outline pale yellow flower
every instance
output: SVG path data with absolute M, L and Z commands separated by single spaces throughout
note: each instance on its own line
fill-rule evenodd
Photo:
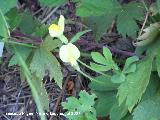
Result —
M 65 19 L 63 15 L 60 15 L 60 17 L 58 23 L 59 24 L 54 24 L 50 25 L 48 29 L 49 29 L 49 32 L 52 37 L 58 37 L 62 35 L 63 35 L 64 30 L 64 26 L 65 22 L 64 24 Z
M 72 66 L 78 70 L 79 70 L 79 67 L 77 61 L 80 56 L 80 52 L 78 48 L 74 45 L 71 43 L 66 44 L 68 45 L 63 45 L 60 49 L 59 53 L 60 59 L 64 62 L 71 64 Z

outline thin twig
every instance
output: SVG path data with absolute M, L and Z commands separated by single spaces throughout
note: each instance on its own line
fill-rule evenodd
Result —
M 68 82 L 70 77 L 70 76 L 69 74 L 65 81 L 63 87 L 59 96 L 57 99 L 56 103 L 54 107 L 53 112 L 54 114 L 57 110 L 57 108 L 60 102 L 63 95 Z M 53 120 L 53 117 L 55 116 L 51 116 L 49 120 Z
M 149 13 L 150 12 L 147 12 L 145 18 L 145 19 L 143 23 L 142 27 L 139 33 L 139 35 L 140 37 L 144 29 L 146 23 L 148 19 Z
M 56 11 L 59 7 L 60 6 L 56 7 L 44 18 L 41 22 L 41 23 L 45 23 L 53 14 L 55 11 L 56 13 Z

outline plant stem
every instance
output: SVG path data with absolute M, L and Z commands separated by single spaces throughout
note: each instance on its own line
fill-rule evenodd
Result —
M 39 47 L 28 44 L 22 43 L 11 41 L 5 41 L 6 43 L 11 44 L 19 45 L 27 47 L 36 48 L 37 48 Z
M 82 74 L 84 76 L 92 81 L 94 81 L 101 84 L 105 84 L 104 83 L 93 78 L 86 74 L 80 70 L 77 71 Z

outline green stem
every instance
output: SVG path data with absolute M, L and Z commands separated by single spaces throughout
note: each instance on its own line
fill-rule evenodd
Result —
M 63 43 L 67 44 L 68 43 L 68 39 L 63 35 L 59 36 L 59 38 Z
M 82 70 L 77 70 L 77 71 L 87 78 L 91 80 L 92 81 L 94 81 L 101 84 L 105 84 L 104 83 L 93 78 L 81 71 Z
M 11 41 L 3 41 L 9 44 L 21 45 L 22 46 L 34 48 L 38 48 L 39 47 L 28 44 L 22 43 Z
M 77 61 L 81 64 L 89 69 L 98 73 L 102 75 L 107 77 L 111 77 L 112 76 L 102 73 L 104 72 L 96 71 L 91 67 L 85 64 L 85 63 L 78 59 Z

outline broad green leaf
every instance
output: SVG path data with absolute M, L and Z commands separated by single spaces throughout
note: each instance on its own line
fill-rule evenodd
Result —
M 115 6 L 115 1 L 113 0 L 101 0 L 101 2 L 98 1 L 100 0 L 81 0 L 80 3 L 78 3 L 76 11 L 77 16 L 85 17 L 92 16 L 98 16 L 105 15 L 106 13 L 106 11 L 111 11 Z
M 143 8 L 141 4 L 134 2 L 133 2 L 126 4 L 122 5 L 122 7 L 123 8 L 119 9 L 119 11 L 117 19 L 117 29 L 120 34 L 122 34 L 123 37 L 129 36 L 135 38 L 137 36 L 137 32 L 139 29 L 138 24 L 137 26 L 136 20 L 143 20 Z
M 0 57 L 2 57 L 4 46 L 4 42 L 0 42 Z
M 15 46 L 17 50 L 18 51 L 20 56 L 22 57 L 24 61 L 26 61 L 30 54 L 32 50 L 32 49 L 27 47 L 21 46 Z M 9 65 L 7 66 L 20 65 L 17 58 L 18 58 L 16 55 L 16 54 L 12 56 L 9 62 Z
M 60 65 L 58 61 L 54 55 L 51 55 L 53 54 L 43 48 L 40 48 L 36 50 L 34 54 L 33 58 L 31 62 L 30 67 L 32 73 L 36 73 L 36 76 L 39 76 L 42 80 L 45 75 L 46 70 L 50 72 L 49 73 L 51 80 L 53 77 L 59 87 L 62 88 L 62 82 L 63 78 Z
M 153 97 L 147 100 L 140 103 L 135 109 L 133 113 L 133 120 L 159 120 L 160 116 L 159 112 L 160 110 L 160 101 L 159 103 L 160 99 L 160 96 L 156 96 L 154 97 Z
M 38 110 L 39 113 L 44 113 L 44 109 L 49 110 L 49 104 L 47 94 L 44 87 L 42 82 L 40 78 L 40 81 L 38 77 L 38 79 L 32 75 L 27 65 L 16 49 L 15 47 L 15 51 L 18 61 L 19 59 L 19 64 L 21 65 L 23 72 L 29 85 L 31 89 L 32 95 L 36 103 Z M 41 120 L 46 120 L 46 116 L 43 115 L 39 116 L 41 117 Z
M 1 27 L 0 32 L 0 36 L 4 38 L 8 38 L 10 35 L 9 28 L 4 15 L 1 10 L 1 6 L 0 8 L 0 25 Z
M 98 16 L 94 17 L 92 16 L 85 18 L 83 19 L 85 20 L 83 20 L 86 25 L 91 29 L 92 29 L 94 37 L 95 37 L 96 41 L 99 41 L 100 39 L 107 31 L 111 26 L 112 23 L 115 18 L 115 15 L 117 15 L 113 12 L 109 13 L 108 13 L 102 16 Z
M 47 36 L 46 37 L 42 45 L 42 47 L 46 49 L 48 51 L 52 51 L 56 48 L 61 46 L 62 44 L 62 42 L 58 39 L 54 39 L 50 36 L 49 35 Z
M 107 77 L 102 75 L 100 76 L 93 78 L 99 81 L 104 83 L 102 84 L 100 84 L 94 81 L 91 81 L 90 86 L 90 88 L 94 91 L 109 91 L 116 90 L 119 85 L 117 84 L 112 83 L 110 77 Z
M 71 38 L 70 43 L 73 43 L 77 41 L 80 37 L 86 33 L 92 31 L 90 30 L 84 30 L 86 31 L 79 32 L 74 36 Z
M 11 9 L 9 12 L 8 11 L 6 15 L 8 19 L 7 19 L 9 26 L 11 30 L 15 30 L 16 28 L 17 27 L 18 27 L 22 19 L 22 14 L 18 12 L 19 11 L 15 8 Z
M 107 91 L 103 92 L 95 91 L 94 92 L 96 95 L 98 99 L 96 102 L 95 109 L 96 107 L 97 116 L 100 117 L 104 117 L 108 115 L 109 115 L 111 109 L 115 103 L 116 101 L 116 92 L 115 91 L 105 92 Z
M 111 81 L 114 83 L 121 83 L 125 81 L 125 76 L 122 72 L 118 72 L 116 73 L 111 77 Z
M 136 56 L 131 56 L 133 57 L 129 57 L 126 61 L 125 65 L 123 69 L 123 73 L 129 73 L 137 71 L 136 70 L 136 62 L 140 59 Z
M 119 86 L 117 96 L 118 94 L 119 104 L 122 104 L 125 100 L 126 102 L 126 104 L 129 110 L 131 111 L 135 105 L 141 98 L 146 89 L 147 85 L 148 85 L 151 73 L 152 67 L 152 65 L 153 57 L 147 57 L 147 58 L 138 63 L 137 62 L 137 67 L 136 71 L 127 75 L 126 78 L 125 82 L 124 82 Z
M 43 6 L 50 6 L 51 7 L 63 5 L 68 2 L 66 1 L 68 0 L 39 0 L 39 1 L 42 7 Z
M 125 104 L 123 102 L 123 104 L 119 106 L 118 102 L 117 100 L 111 109 L 110 112 L 110 120 L 121 120 L 128 112 L 128 110 Z
M 21 23 L 20 21 L 19 27 L 22 33 L 31 34 L 35 31 L 36 25 L 36 21 L 34 20 L 32 15 L 28 12 L 24 12 L 22 15 Z
M 32 32 L 33 37 L 34 36 L 38 36 L 43 38 L 47 33 L 48 35 L 48 26 L 44 24 L 41 24 L 41 23 L 37 21 L 37 25 L 33 34 Z
M 96 112 L 94 108 L 93 107 L 94 103 L 95 103 L 94 99 L 96 98 L 95 94 L 90 95 L 86 92 L 85 91 L 81 91 L 79 95 L 79 99 L 77 99 L 74 97 L 69 97 L 67 100 L 67 102 L 62 102 L 62 104 L 63 108 L 68 110 L 69 111 L 65 113 L 67 116 L 66 117 L 72 120 L 96 120 Z M 73 115 L 67 115 L 68 113 L 69 112 L 80 112 L 80 114 L 75 116 Z
M 0 0 L 0 8 L 4 14 L 6 13 L 12 8 L 17 6 L 17 0 Z
M 145 92 L 142 97 L 141 102 L 151 98 L 155 96 L 158 92 L 158 91 L 160 84 L 160 78 L 158 76 L 157 72 L 152 72 L 149 83 Z

